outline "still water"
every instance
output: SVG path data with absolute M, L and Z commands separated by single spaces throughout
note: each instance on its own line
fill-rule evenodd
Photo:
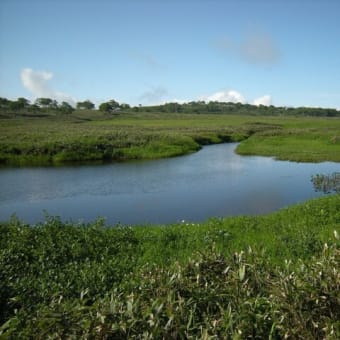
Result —
M 310 176 L 319 173 L 329 174 L 340 170 L 340 164 L 331 162 L 317 163 L 298 163 L 272 160 L 272 158 L 252 156 L 246 157 L 234 154 L 236 143 L 206 146 L 198 152 L 190 155 L 168 159 L 108 164 L 103 165 L 29 168 L 0 168 L 0 220 L 7 220 L 13 214 L 28 223 L 36 223 L 44 220 L 45 212 L 53 216 L 59 216 L 64 220 L 82 221 L 89 222 L 100 216 L 105 217 L 108 224 L 121 223 L 125 224 L 170 223 L 180 221 L 201 221 L 214 216 L 227 216 L 245 214 L 263 214 L 322 194 L 314 191 Z

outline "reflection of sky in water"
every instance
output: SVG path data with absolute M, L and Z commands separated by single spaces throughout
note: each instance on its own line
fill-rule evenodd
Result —
M 153 161 L 145 161 L 76 167 L 0 169 L 0 218 L 5 219 L 15 212 L 30 223 L 43 219 L 42 210 L 46 210 L 53 215 L 59 215 L 65 218 L 92 220 L 99 216 L 106 216 L 109 223 L 120 222 L 124 223 L 153 222 L 174 222 L 182 219 L 193 220 L 202 220 L 212 216 L 265 213 L 299 201 L 321 195 L 314 192 L 310 179 L 315 173 L 330 173 L 340 170 L 339 163 L 326 162 L 322 163 L 300 163 L 276 161 L 271 158 L 250 156 L 242 157 L 234 153 L 235 144 L 223 144 L 204 147 L 201 151 L 187 156 Z

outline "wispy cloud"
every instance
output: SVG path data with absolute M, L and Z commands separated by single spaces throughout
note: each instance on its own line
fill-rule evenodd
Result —
M 168 91 L 165 87 L 161 86 L 155 86 L 157 87 L 153 87 L 144 92 L 139 98 L 139 99 L 148 104 L 153 105 L 158 104 L 165 101 L 162 99 L 168 95 Z
M 239 46 L 239 52 L 244 59 L 251 63 L 272 64 L 276 62 L 280 59 L 281 54 L 278 48 L 274 42 L 269 35 L 262 33 L 253 33 L 246 38 Z
M 54 99 L 60 102 L 65 101 L 70 103 L 70 104 L 74 105 L 76 101 L 71 96 L 61 92 L 55 90 L 50 86 L 49 82 L 53 77 L 53 73 L 45 71 L 36 71 L 29 68 L 24 68 L 21 72 L 20 76 L 21 78 L 22 84 L 35 98 L 41 97 L 45 97 L 49 98 Z
M 267 65 L 273 64 L 279 61 L 281 57 L 281 52 L 279 48 L 275 42 L 268 33 L 261 31 L 256 31 L 247 35 L 239 41 L 235 41 L 228 37 L 221 39 L 214 44 L 215 48 L 228 55 L 232 54 L 251 64 L 260 64 Z
M 158 61 L 155 57 L 149 54 L 137 51 L 130 51 L 129 56 L 134 60 L 140 64 L 146 67 L 150 70 L 155 71 L 159 71 L 165 69 L 165 66 Z

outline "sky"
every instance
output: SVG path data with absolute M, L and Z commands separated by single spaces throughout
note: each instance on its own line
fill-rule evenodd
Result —
M 153 105 L 167 102 L 208 101 L 212 100 L 248 103 L 258 105 L 327 107 L 340 109 L 340 0 L 240 0 L 236 1 L 218 0 L 51 0 L 0 0 L 0 96 L 12 99 L 24 97 L 33 101 L 39 97 L 47 97 L 73 104 L 79 101 L 90 100 L 97 104 L 111 99 L 132 105 Z

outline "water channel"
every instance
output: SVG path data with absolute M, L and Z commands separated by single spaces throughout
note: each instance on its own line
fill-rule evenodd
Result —
M 249 156 L 239 156 L 234 151 L 237 143 L 206 146 L 196 153 L 180 157 L 148 161 L 139 161 L 97 165 L 27 168 L 0 168 L 0 220 L 8 220 L 14 212 L 18 218 L 28 223 L 42 222 L 46 213 L 53 216 L 60 216 L 62 220 L 89 222 L 103 216 L 108 224 L 118 224 L 174 223 L 180 221 L 203 221 L 210 217 L 229 216 L 244 214 L 252 215 L 266 213 L 323 194 L 315 191 L 311 182 L 311 176 L 320 173 L 340 172 L 340 164 L 331 162 L 315 163 L 299 163 L 275 160 L 267 157 Z

